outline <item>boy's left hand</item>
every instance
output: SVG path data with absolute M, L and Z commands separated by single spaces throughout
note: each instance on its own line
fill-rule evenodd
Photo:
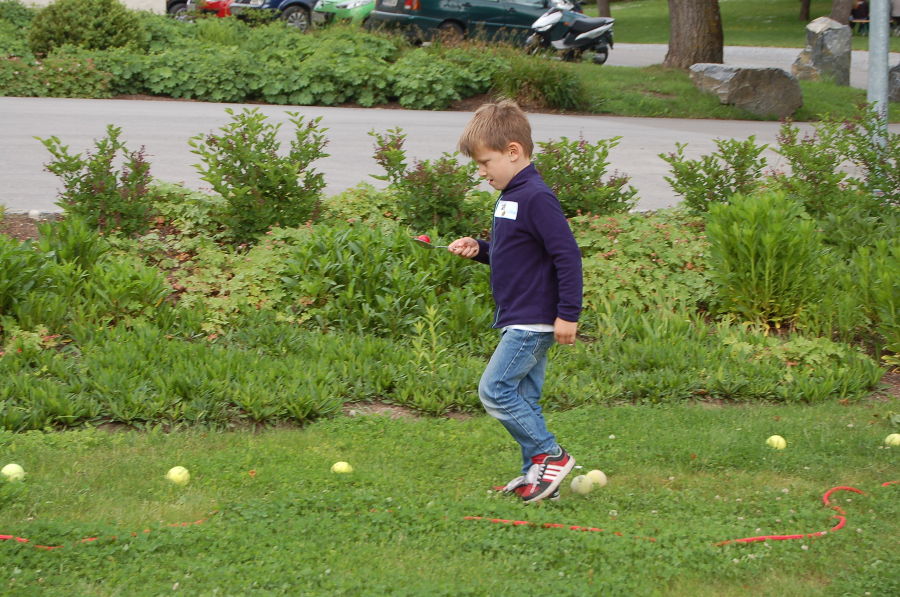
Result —
M 554 331 L 555 339 L 559 344 L 572 345 L 575 343 L 577 330 L 577 322 L 570 322 L 556 317 L 554 324 Z

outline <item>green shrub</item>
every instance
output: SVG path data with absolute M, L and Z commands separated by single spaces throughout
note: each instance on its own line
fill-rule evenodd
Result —
M 323 150 L 326 143 L 324 132 L 319 126 L 320 119 L 307 121 L 296 113 L 287 112 L 293 128 L 290 148 L 285 156 L 279 155 L 281 144 L 277 137 L 282 123 L 271 124 L 258 109 L 245 109 L 238 114 L 226 109 L 233 121 L 220 128 L 221 134 L 196 135 L 189 141 L 193 151 L 204 163 L 196 166 L 204 180 L 225 199 L 226 207 L 221 219 L 233 240 L 239 243 L 249 243 L 271 226 L 297 226 L 315 216 L 325 183 L 322 175 L 311 167 L 312 162 L 327 155 Z
M 710 206 L 706 229 L 710 244 L 710 275 L 717 286 L 721 310 L 739 315 L 742 320 L 780 327 L 792 325 L 800 314 L 820 291 L 815 284 L 822 265 L 823 244 L 816 222 L 807 215 L 799 203 L 778 192 L 766 192 L 755 195 L 735 195 L 729 204 L 717 203 Z
M 241 49 L 229 46 L 220 48 L 195 42 L 159 53 L 146 56 L 143 83 L 148 92 L 152 94 L 181 98 L 221 102 L 243 102 L 253 96 L 260 87 L 258 66 L 253 57 Z
M 27 29 L 30 25 L 37 11 L 33 8 L 25 5 L 19 0 L 0 0 L 0 22 L 5 22 L 15 27 L 21 31 Z
M 374 160 L 387 172 L 374 178 L 389 181 L 389 187 L 397 202 L 397 213 L 401 221 L 413 230 L 420 231 L 439 229 L 443 235 L 468 235 L 481 234 L 489 224 L 490 194 L 475 192 L 478 181 L 474 162 L 461 166 L 454 155 L 444 153 L 439 159 L 417 162 L 411 167 L 407 165 L 404 144 L 406 136 L 399 127 L 382 134 L 373 131 L 369 134 L 376 139 Z
M 149 201 L 150 165 L 145 159 L 144 150 L 129 151 L 120 138 L 122 129 L 108 124 L 106 137 L 95 141 L 95 151 L 86 153 L 84 157 L 80 154 L 71 154 L 67 146 L 54 136 L 40 140 L 55 159 L 45 168 L 61 178 L 65 187 L 57 203 L 66 213 L 83 217 L 93 228 L 105 232 L 119 231 L 125 234 L 139 233 L 147 229 L 153 208 Z M 124 160 L 120 170 L 116 170 L 116 163 L 119 159 Z
M 33 288 L 46 284 L 45 264 L 37 252 L 27 243 L 23 244 L 4 235 L 0 235 L 0 317 L 7 314 L 10 308 L 30 292 Z
M 35 13 L 35 9 L 27 7 L 18 0 L 0 0 L 0 59 L 8 57 L 18 57 L 30 63 L 34 61 L 34 57 L 23 31 L 27 31 Z M 0 89 L 5 88 L 0 85 Z
M 658 155 L 669 164 L 672 175 L 665 178 L 677 195 L 682 196 L 684 204 L 696 213 L 705 213 L 713 203 L 727 203 L 735 194 L 750 194 L 760 183 L 761 173 L 767 162 L 761 155 L 766 149 L 767 145 L 756 145 L 754 136 L 750 136 L 747 140 L 721 139 L 715 140 L 718 151 L 695 160 L 686 159 L 684 152 L 686 144 L 676 143 L 676 152 Z
M 104 49 L 138 43 L 141 36 L 139 22 L 133 13 L 117 0 L 57 0 L 36 14 L 32 22 L 28 37 L 33 53 L 41 55 L 46 54 L 56 47 L 69 44 L 90 49 Z
M 55 49 L 49 54 L 47 60 L 53 60 L 73 62 L 83 62 L 92 64 L 98 73 L 106 77 L 108 90 L 107 95 L 131 94 L 145 93 L 144 75 L 147 68 L 147 60 L 142 52 L 132 47 L 112 48 L 104 50 L 87 50 L 70 45 L 66 45 Z M 97 97 L 97 95 L 88 96 L 85 92 L 80 96 Z M 55 87 L 51 85 L 49 89 L 55 91 Z
M 577 74 L 570 65 L 516 53 L 510 53 L 506 55 L 507 68 L 497 70 L 492 81 L 492 89 L 494 93 L 514 100 L 524 107 L 535 110 L 545 109 L 572 110 L 586 110 L 590 104 L 586 88 Z
M 602 180 L 607 173 L 609 151 L 618 144 L 620 136 L 590 144 L 582 138 L 576 141 L 563 137 L 558 141 L 537 142 L 540 149 L 534 157 L 534 163 L 544 180 L 557 196 L 567 218 L 580 213 L 607 214 L 627 211 L 635 206 L 637 191 L 633 186 L 626 186 L 630 177 L 615 172 L 607 180 Z
M 647 213 L 625 213 L 612 216 L 584 215 L 569 220 L 583 255 L 584 283 L 584 303 L 587 311 L 603 310 L 606 304 L 648 310 L 661 305 L 678 305 L 693 309 L 705 309 L 714 297 L 715 289 L 709 278 L 707 259 L 708 247 L 702 220 L 677 208 Z
M 487 82 L 480 69 L 470 70 L 459 59 L 447 59 L 423 47 L 407 53 L 390 66 L 389 75 L 393 82 L 393 94 L 403 108 L 439 110 L 446 108 L 451 102 L 476 93 L 487 91 Z
M 321 329 L 401 338 L 411 333 L 429 306 L 437 306 L 442 329 L 446 329 L 451 342 L 469 342 L 473 332 L 489 329 L 491 311 L 487 279 L 488 267 L 476 267 L 445 252 L 430 251 L 412 243 L 407 233 L 401 230 L 389 233 L 362 225 L 315 227 L 296 243 L 280 274 L 295 318 Z
M 90 59 L 48 57 L 47 59 L 30 64 L 26 60 L 0 58 L 0 94 L 7 96 L 32 97 L 74 97 L 105 98 L 110 96 L 109 85 L 110 75 L 98 69 Z
M 300 63 L 280 61 L 265 65 L 262 85 L 258 92 L 263 101 L 276 104 L 333 105 L 354 102 L 366 107 L 388 101 L 390 82 L 387 63 L 368 56 L 343 56 L 338 61 L 333 54 L 318 50 Z

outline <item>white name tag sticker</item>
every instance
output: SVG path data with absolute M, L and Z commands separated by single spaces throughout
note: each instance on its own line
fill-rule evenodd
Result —
M 498 203 L 494 215 L 495 217 L 516 220 L 517 216 L 518 206 L 517 202 L 500 200 Z

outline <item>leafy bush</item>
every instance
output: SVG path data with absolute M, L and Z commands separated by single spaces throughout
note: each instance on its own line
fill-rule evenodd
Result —
M 38 254 L 27 244 L 20 243 L 4 235 L 0 235 L 0 316 L 6 314 L 13 305 L 20 301 L 36 286 L 41 286 L 46 283 L 45 264 Z
M 715 140 L 718 151 L 695 160 L 686 159 L 684 152 L 686 144 L 676 143 L 676 152 L 658 156 L 670 164 L 672 176 L 665 178 L 677 195 L 682 196 L 684 204 L 696 213 L 705 213 L 713 203 L 727 203 L 735 194 L 750 194 L 760 183 L 761 170 L 766 166 L 766 159 L 759 156 L 767 149 L 767 145 L 756 145 L 754 136 L 750 136 L 747 140 L 721 139 Z
M 743 320 L 778 327 L 792 324 L 819 292 L 815 281 L 822 265 L 822 240 L 815 221 L 808 216 L 799 203 L 778 192 L 766 192 L 747 196 L 735 195 L 729 204 L 716 203 L 710 206 L 706 229 L 710 244 L 710 274 L 717 287 L 722 310 L 738 314 Z
M 45 168 L 61 178 L 65 187 L 58 204 L 66 213 L 83 217 L 95 229 L 106 232 L 119 231 L 128 235 L 148 229 L 152 206 L 148 199 L 150 178 L 149 163 L 145 161 L 144 150 L 131 151 L 120 141 L 121 129 L 112 125 L 107 125 L 107 137 L 95 141 L 95 152 L 84 155 L 69 153 L 69 149 L 55 136 L 40 140 L 55 159 Z M 116 171 L 114 162 L 120 158 L 124 161 L 120 170 Z
M 0 22 L 5 22 L 21 30 L 27 29 L 30 25 L 37 11 L 33 8 L 27 6 L 19 0 L 0 0 Z
M 474 191 L 478 183 L 474 162 L 461 166 L 454 155 L 444 153 L 440 159 L 416 162 L 411 169 L 407 164 L 404 144 L 406 136 L 398 126 L 382 134 L 373 131 L 369 134 L 376 139 L 374 159 L 387 173 L 376 178 L 389 181 L 390 189 L 397 201 L 397 213 L 401 221 L 413 230 L 420 231 L 439 229 L 443 235 L 468 235 L 479 234 L 489 226 L 489 208 L 491 195 Z
M 40 55 L 46 54 L 54 48 L 66 44 L 70 44 L 90 49 L 103 49 L 128 45 L 137 43 L 140 38 L 139 22 L 133 13 L 117 0 L 57 0 L 36 14 L 32 22 L 28 35 L 29 43 L 33 52 Z
M 420 48 L 407 53 L 390 66 L 389 75 L 393 81 L 393 94 L 404 108 L 440 110 L 446 108 L 450 103 L 463 97 L 489 90 L 482 69 L 471 70 L 452 55 L 449 60 L 424 48 Z
M 403 230 L 387 234 L 380 230 L 357 225 L 348 227 L 317 227 L 310 231 L 303 242 L 298 243 L 285 263 L 281 276 L 295 316 L 324 330 L 335 329 L 348 332 L 382 335 L 398 338 L 410 333 L 428 306 L 440 305 L 440 319 L 455 324 L 446 326 L 455 333 L 471 334 L 471 329 L 488 329 L 490 312 L 486 282 L 487 268 L 473 268 L 460 260 L 415 246 Z M 472 320 L 485 323 L 479 328 Z M 466 336 L 453 341 L 468 341 Z
M 92 65 L 97 72 L 97 76 L 103 76 L 107 82 L 104 91 L 107 95 L 132 94 L 147 93 L 144 78 L 147 67 L 147 61 L 144 54 L 132 47 L 112 48 L 104 50 L 88 50 L 70 45 L 66 45 L 54 49 L 48 56 L 47 60 L 65 61 L 74 63 L 79 62 Z M 95 92 L 91 96 L 87 90 L 77 96 L 90 97 L 98 97 Z M 48 89 L 55 89 L 52 84 Z
M 35 59 L 26 40 L 21 31 L 29 29 L 35 10 L 27 7 L 17 0 L 0 0 L 0 58 L 13 57 L 19 57 L 30 63 Z
M 693 309 L 706 309 L 716 291 L 709 277 L 707 259 L 708 243 L 705 237 L 703 221 L 678 209 L 645 213 L 625 213 L 612 216 L 584 215 L 569 220 L 583 255 L 584 283 L 584 302 L 587 312 L 602 311 L 606 304 L 643 310 L 650 310 L 663 305 L 679 305 Z
M 318 50 L 299 64 L 289 61 L 266 64 L 262 78 L 263 82 L 258 92 L 263 101 L 277 104 L 334 105 L 351 102 L 367 107 L 388 101 L 390 82 L 387 63 L 368 56 L 341 56 L 341 60 L 335 60 L 335 55 Z
M 90 59 L 80 59 L 47 57 L 48 59 L 31 64 L 24 60 L 0 58 L 0 88 L 6 96 L 35 97 L 76 97 L 105 98 L 110 96 L 109 75 L 97 68 Z
M 238 114 L 226 109 L 233 121 L 221 128 L 221 134 L 198 135 L 189 141 L 193 151 L 204 163 L 196 166 L 203 178 L 225 199 L 227 206 L 221 218 L 233 240 L 240 243 L 249 243 L 271 226 L 296 226 L 315 216 L 324 184 L 323 175 L 311 168 L 312 162 L 327 155 L 323 150 L 326 143 L 323 130 L 319 126 L 320 119 L 306 121 L 298 113 L 288 112 L 290 122 L 294 128 L 289 151 L 284 157 L 278 154 L 281 145 L 277 138 L 282 123 L 271 124 L 258 109 L 245 109 Z
M 563 137 L 558 141 L 539 142 L 540 151 L 534 156 L 534 163 L 544 180 L 557 196 L 565 214 L 570 217 L 580 213 L 605 214 L 627 211 L 635 206 L 637 190 L 631 186 L 626 187 L 629 177 L 615 173 L 604 182 L 603 178 L 607 172 L 609 151 L 618 144 L 620 136 L 590 144 L 582 138 L 576 141 Z
M 524 107 L 537 110 L 548 108 L 562 110 L 585 110 L 590 104 L 586 88 L 577 74 L 570 65 L 518 53 L 509 53 L 505 56 L 508 68 L 496 70 L 492 83 L 492 92 L 515 100 Z
M 196 99 L 220 102 L 242 102 L 253 96 L 260 87 L 258 66 L 254 58 L 242 49 L 229 46 L 219 48 L 194 42 L 156 54 L 148 55 L 145 59 L 146 70 L 143 74 L 143 83 L 149 93 L 179 98 Z

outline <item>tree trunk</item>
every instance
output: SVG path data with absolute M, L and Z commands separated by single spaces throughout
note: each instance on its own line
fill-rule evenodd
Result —
M 800 10 L 799 18 L 801 21 L 808 22 L 810 21 L 811 4 L 811 0 L 800 0 L 801 7 Z
M 832 6 L 830 18 L 845 25 L 849 24 L 850 13 L 854 3 L 853 0 L 832 0 Z
M 668 0 L 670 29 L 668 52 L 663 64 L 668 67 L 686 69 L 696 63 L 723 63 L 723 32 L 718 0 Z
M 598 14 L 599 17 L 611 17 L 610 0 L 597 0 L 597 4 Z

